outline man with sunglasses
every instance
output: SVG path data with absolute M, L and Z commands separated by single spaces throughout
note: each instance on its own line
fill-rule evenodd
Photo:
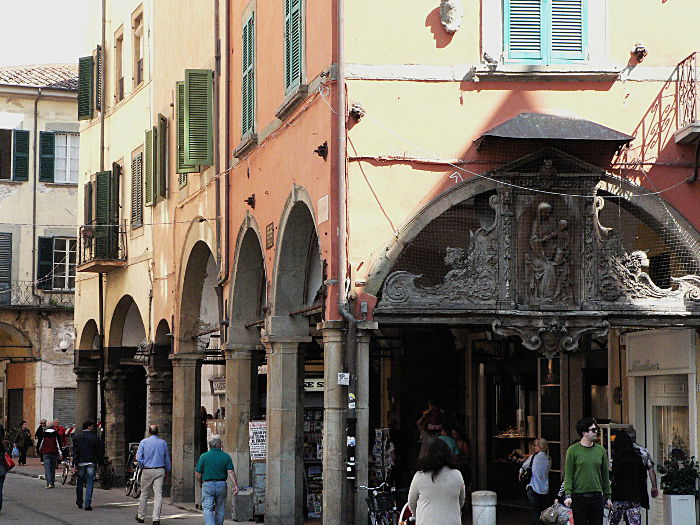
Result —
M 572 508 L 575 525 L 602 525 L 604 507 L 612 508 L 611 495 L 611 487 L 609 479 L 609 465 L 607 452 L 601 445 L 597 444 L 599 430 L 595 419 L 591 417 L 585 417 L 577 422 L 576 429 L 581 439 L 567 449 L 565 468 L 564 485 L 565 497 L 563 504 Z

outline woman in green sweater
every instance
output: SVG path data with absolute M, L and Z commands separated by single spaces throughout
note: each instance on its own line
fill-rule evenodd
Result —
M 602 525 L 604 507 L 612 508 L 608 456 L 606 451 L 601 445 L 597 444 L 599 430 L 595 418 L 587 417 L 577 421 L 576 429 L 581 439 L 567 450 L 564 481 L 565 505 L 572 508 L 575 525 Z

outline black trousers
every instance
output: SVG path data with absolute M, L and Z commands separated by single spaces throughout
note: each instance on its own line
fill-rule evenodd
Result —
M 603 521 L 605 501 L 602 494 L 589 495 L 575 494 L 572 497 L 572 509 L 575 525 L 602 525 Z
M 527 487 L 526 492 L 528 501 L 531 509 L 532 519 L 532 525 L 543 525 L 543 523 L 540 519 L 541 512 L 549 506 L 548 502 L 550 501 L 549 495 L 542 495 L 534 491 L 531 487 Z

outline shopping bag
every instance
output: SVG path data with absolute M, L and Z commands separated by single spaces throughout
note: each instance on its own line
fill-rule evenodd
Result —
M 20 453 L 17 446 L 14 446 L 12 450 L 12 457 L 19 457 L 20 455 Z
M 4 453 L 4 461 L 7 472 L 8 471 L 15 467 L 15 463 L 14 462 L 8 453 Z

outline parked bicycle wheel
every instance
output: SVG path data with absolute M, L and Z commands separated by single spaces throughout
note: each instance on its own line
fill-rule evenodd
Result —
M 133 488 L 133 481 L 130 477 L 126 482 L 125 486 L 125 490 L 126 496 L 130 496 Z
M 134 480 L 131 496 L 135 499 L 137 499 L 141 496 L 141 491 L 140 478 L 138 478 Z
M 109 490 L 113 486 L 114 478 L 114 469 L 110 462 L 109 464 L 103 465 L 100 470 L 100 484 L 101 488 L 105 490 Z
M 64 464 L 63 467 L 64 467 L 63 470 L 61 477 L 61 484 L 64 486 L 68 478 L 68 466 Z

